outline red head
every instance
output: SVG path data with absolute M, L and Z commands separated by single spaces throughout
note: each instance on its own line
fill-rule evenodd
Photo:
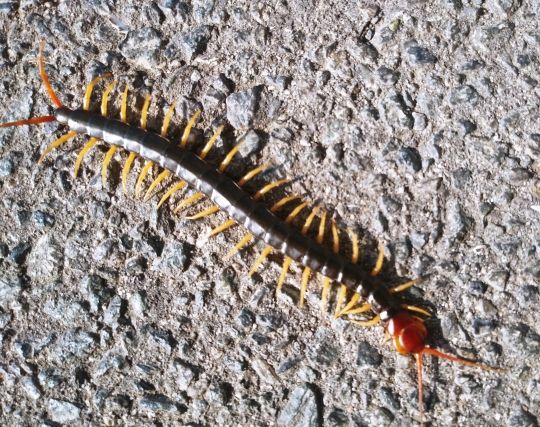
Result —
M 424 322 L 420 319 L 406 312 L 400 312 L 394 316 L 386 323 L 385 328 L 389 335 L 392 337 L 395 348 L 401 354 L 417 354 L 422 352 L 425 348 L 425 341 L 428 334 Z

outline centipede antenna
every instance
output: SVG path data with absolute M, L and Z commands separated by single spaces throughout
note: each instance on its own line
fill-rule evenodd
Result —
M 185 128 L 181 139 L 181 144 L 179 145 L 183 148 L 185 148 L 188 142 L 189 136 L 193 127 L 197 121 L 202 111 L 198 110 L 192 115 Z
M 2 123 L 0 124 L 0 128 L 17 127 L 15 126 L 32 125 L 46 123 L 56 121 L 56 117 L 51 115 L 45 116 L 35 117 L 28 119 L 24 119 L 10 122 Z
M 45 41 L 41 41 L 40 44 L 39 50 L 38 63 L 39 73 L 48 95 L 51 100 L 56 107 L 57 108 L 62 108 L 63 104 L 62 103 L 56 94 L 50 83 L 47 73 L 46 73 L 44 57 L 43 50 L 44 52 Z
M 418 395 L 418 401 L 419 413 L 420 423 L 421 427 L 424 425 L 423 419 L 424 415 L 424 410 L 423 387 L 423 355 L 424 354 L 420 353 L 415 354 L 417 367 Z
M 440 358 L 464 365 L 478 368 L 483 370 L 496 371 L 504 370 L 504 368 L 498 368 L 489 366 L 479 363 L 448 354 L 435 349 L 428 346 L 426 346 L 421 350 L 420 354 L 428 354 Z

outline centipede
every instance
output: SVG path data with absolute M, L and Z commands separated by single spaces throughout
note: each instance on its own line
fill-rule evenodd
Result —
M 233 257 L 250 243 L 260 242 L 262 248 L 248 273 L 249 277 L 255 274 L 272 252 L 282 258 L 281 272 L 277 280 L 276 295 L 280 296 L 287 275 L 295 262 L 302 270 L 299 289 L 298 306 L 305 306 L 309 282 L 317 278 L 322 280 L 320 301 L 321 309 L 335 319 L 343 319 L 359 327 L 382 325 L 384 334 L 399 354 L 412 356 L 416 361 L 419 416 L 420 424 L 424 424 L 423 356 L 431 356 L 486 371 L 499 369 L 441 351 L 429 345 L 429 332 L 424 320 L 432 314 L 422 307 L 407 302 L 404 291 L 419 283 L 419 279 L 407 280 L 389 287 L 380 275 L 385 257 L 384 246 L 380 243 L 373 267 L 367 270 L 359 264 L 360 247 L 358 235 L 351 227 L 342 232 L 334 218 L 319 206 L 313 206 L 302 196 L 286 195 L 268 207 L 264 195 L 288 183 L 287 178 L 264 183 L 258 190 L 250 192 L 245 185 L 265 171 L 269 165 L 256 166 L 238 179 L 229 174 L 227 170 L 243 141 L 238 142 L 217 165 L 208 161 L 207 156 L 222 133 L 224 126 L 219 126 L 201 149 L 197 151 L 188 148 L 189 137 L 200 116 L 200 111 L 195 112 L 185 126 L 179 144 L 167 137 L 174 109 L 171 105 L 166 112 L 159 132 L 148 129 L 148 113 L 151 100 L 150 94 L 144 99 L 138 125 L 130 124 L 127 119 L 129 85 L 122 90 L 119 120 L 110 116 L 108 106 L 109 98 L 117 83 L 107 74 L 96 77 L 87 85 L 81 108 L 72 109 L 64 105 L 53 88 L 47 74 L 44 53 L 44 42 L 40 42 L 37 61 L 41 82 L 55 109 L 51 115 L 28 118 L 0 124 L 1 128 L 57 122 L 68 130 L 48 146 L 39 157 L 38 164 L 42 164 L 53 151 L 79 136 L 89 138 L 75 159 L 74 176 L 78 175 L 85 156 L 100 143 L 106 148 L 101 171 L 102 182 L 106 182 L 110 163 L 117 152 L 123 150 L 127 156 L 121 171 L 121 182 L 124 192 L 128 192 L 128 177 L 136 161 L 143 163 L 135 183 L 135 196 L 147 201 L 159 195 L 158 209 L 173 200 L 172 196 L 189 188 L 193 192 L 171 209 L 176 215 L 206 198 L 212 205 L 186 218 L 193 220 L 202 219 L 223 211 L 229 219 L 211 229 L 208 237 L 213 237 L 236 226 L 244 227 L 245 233 L 227 254 L 227 258 Z M 102 81 L 107 83 L 102 94 L 100 112 L 90 111 L 91 98 L 96 85 Z M 348 243 L 349 254 L 342 254 L 345 238 Z M 152 182 L 147 186 L 153 168 L 158 169 Z M 331 308 L 331 293 L 335 295 Z

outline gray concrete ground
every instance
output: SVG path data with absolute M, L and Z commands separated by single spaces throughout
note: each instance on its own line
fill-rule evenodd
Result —
M 256 163 L 269 162 L 276 166 L 269 175 L 298 177 L 288 188 L 332 210 L 339 223 L 357 228 L 368 243 L 361 249 L 366 269 L 373 260 L 375 240 L 384 240 L 388 254 L 383 274 L 390 285 L 411 277 L 426 277 L 421 286 L 409 292 L 409 298 L 435 313 L 427 322 L 433 346 L 508 370 L 491 373 L 428 358 L 425 371 L 426 419 L 432 426 L 537 426 L 540 411 L 539 324 L 540 235 L 539 122 L 540 4 L 535 0 L 392 1 L 386 2 L 171 0 L 149 1 L 92 0 L 35 2 L 0 1 L 0 119 L 4 121 L 50 113 L 51 107 L 40 84 L 35 61 L 39 40 L 46 40 L 47 68 L 62 100 L 71 107 L 80 105 L 84 85 L 94 76 L 110 70 L 119 81 L 112 112 L 118 112 L 119 91 L 127 81 L 137 95 L 130 99 L 130 120 L 134 122 L 145 93 L 155 95 L 150 124 L 157 129 L 168 101 L 177 106 L 172 134 L 177 138 L 187 117 L 200 107 L 204 114 L 191 143 L 196 146 L 222 122 L 228 127 L 215 153 L 222 153 L 244 135 L 248 140 L 230 171 L 237 175 Z M 119 177 L 126 153 L 115 155 L 105 188 L 101 186 L 100 167 L 106 147 L 92 151 L 76 180 L 72 166 L 85 138 L 76 139 L 38 165 L 39 152 L 65 129 L 53 124 L 0 131 L 0 425 L 171 425 L 404 426 L 418 424 L 415 361 L 396 354 L 380 327 L 363 329 L 319 312 L 320 278 L 310 284 L 307 309 L 297 309 L 299 269 L 288 277 L 284 295 L 276 300 L 274 292 L 281 261 L 276 256 L 251 280 L 246 274 L 260 245 L 227 262 L 223 255 L 242 234 L 238 229 L 209 241 L 203 237 L 219 219 L 191 222 L 133 197 L 134 172 L 130 178 L 130 194 L 123 195 Z

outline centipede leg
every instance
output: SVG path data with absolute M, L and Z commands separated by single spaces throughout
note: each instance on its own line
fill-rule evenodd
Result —
M 374 267 L 371 272 L 372 277 L 373 276 L 377 276 L 380 272 L 382 268 L 384 259 L 384 245 L 380 242 L 378 246 L 378 255 L 375 266 Z
M 265 246 L 261 252 L 261 253 L 254 263 L 248 274 L 251 277 L 257 270 L 261 264 L 262 264 L 273 249 L 271 246 L 267 245 L 268 246 Z
M 73 131 L 71 131 L 66 134 L 62 136 L 49 145 L 43 152 L 38 160 L 38 164 L 41 164 L 44 159 L 48 154 L 62 145 L 69 140 L 73 138 L 77 135 L 77 132 Z
M 102 178 L 102 186 L 105 188 L 107 179 L 108 167 L 114 155 L 117 150 L 116 146 L 112 145 L 108 150 L 105 156 L 103 161 L 101 174 Z M 111 91 L 113 90 L 116 84 L 116 81 L 112 81 L 105 89 L 102 96 L 101 111 L 102 116 L 107 117 L 108 111 L 108 102 Z

